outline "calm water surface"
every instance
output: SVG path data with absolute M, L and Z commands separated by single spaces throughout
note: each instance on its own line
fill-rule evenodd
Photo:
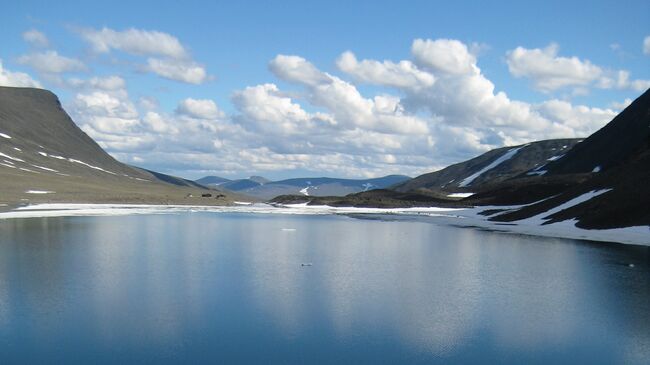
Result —
M 640 363 L 650 360 L 650 250 L 645 247 L 510 235 L 417 222 L 364 220 L 338 216 L 288 216 L 238 214 L 190 213 L 175 215 L 0 220 L 0 363 L 286 363 Z

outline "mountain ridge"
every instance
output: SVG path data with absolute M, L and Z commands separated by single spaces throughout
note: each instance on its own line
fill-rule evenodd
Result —
M 401 207 L 429 205 L 437 206 L 486 207 L 482 214 L 490 221 L 512 224 L 529 219 L 539 220 L 544 225 L 567 221 L 573 222 L 576 227 L 587 229 L 608 229 L 638 226 L 650 226 L 650 133 L 650 88 L 602 128 L 581 141 L 576 140 L 572 148 L 565 148 L 566 152 L 560 155 L 549 157 L 546 162 L 493 182 L 482 185 L 471 196 L 455 198 L 446 194 L 444 183 L 433 189 L 427 188 L 429 184 L 441 183 L 449 177 L 440 172 L 424 174 L 390 191 L 376 191 L 372 194 L 364 193 L 351 194 L 344 197 L 309 198 L 296 196 L 284 196 L 274 199 L 274 203 L 294 202 L 371 207 Z M 480 167 L 484 168 L 511 151 L 544 142 L 540 141 L 525 145 L 501 148 L 442 170 L 448 172 L 459 166 L 475 166 L 472 170 L 456 176 L 465 179 L 472 177 Z M 455 185 L 455 190 L 468 191 L 467 187 Z
M 107 153 L 90 137 L 78 127 L 62 107 L 56 95 L 45 89 L 0 87 L 0 203 L 13 205 L 40 202 L 120 202 L 194 204 L 222 204 L 232 201 L 232 194 L 219 194 L 215 190 L 188 180 L 147 170 L 121 163 Z M 221 195 L 220 202 L 215 199 L 187 199 L 188 196 L 201 196 L 205 194 Z
M 465 161 L 454 164 L 437 171 L 421 175 L 403 183 L 393 187 L 396 191 L 403 192 L 421 189 L 451 192 L 460 191 L 481 190 L 485 186 L 494 185 L 511 178 L 538 168 L 568 151 L 583 139 L 578 138 L 573 139 L 554 139 L 531 142 L 526 144 L 497 148 Z M 491 166 L 493 162 L 498 162 L 495 166 Z M 499 161 L 502 157 L 506 157 L 503 161 Z
M 207 181 L 217 181 L 214 183 L 209 183 L 209 185 L 253 196 L 262 199 L 270 199 L 280 195 L 301 194 L 307 196 L 325 196 L 330 195 L 341 196 L 356 192 L 366 191 L 374 188 L 379 189 L 385 188 L 410 178 L 404 175 L 387 175 L 379 178 L 361 179 L 350 179 L 323 177 L 291 178 L 277 181 L 271 181 L 267 179 L 263 182 L 246 179 L 223 181 L 221 180 L 228 180 L 217 176 L 207 176 L 195 181 L 203 184 Z

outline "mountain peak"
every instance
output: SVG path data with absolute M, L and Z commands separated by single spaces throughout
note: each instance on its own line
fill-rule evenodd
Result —
M 267 183 L 272 181 L 261 176 L 252 176 L 247 179 L 262 185 Z

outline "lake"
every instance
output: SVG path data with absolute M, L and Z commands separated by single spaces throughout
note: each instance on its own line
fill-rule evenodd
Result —
M 330 215 L 281 215 L 233 213 L 184 213 L 164 215 L 11 219 L 0 221 L 0 364 L 56 363 L 77 364 L 100 363 L 482 363 L 646 363 L 650 357 L 650 247 L 514 235 L 407 220 L 391 221 Z

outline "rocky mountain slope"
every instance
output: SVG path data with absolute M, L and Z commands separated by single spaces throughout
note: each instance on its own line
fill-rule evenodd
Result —
M 76 125 L 62 108 L 58 99 L 53 93 L 42 89 L 0 87 L 0 204 L 10 204 L 34 202 L 119 202 L 217 204 L 217 199 L 188 199 L 187 195 L 200 196 L 204 194 L 218 195 L 215 191 L 191 181 L 130 166 L 119 162 L 108 154 Z M 221 193 L 221 203 L 226 203 L 232 199 Z
M 580 139 L 555 139 L 535 142 L 523 145 L 499 148 L 487 152 L 470 160 L 455 164 L 438 171 L 425 174 L 404 182 L 393 187 L 395 191 L 404 192 L 420 190 L 432 192 L 440 192 L 441 194 L 457 192 L 473 192 L 480 191 L 527 172 L 531 175 L 540 174 L 535 170 L 550 162 L 558 159 L 582 140 Z
M 307 196 L 339 196 L 376 189 L 383 189 L 410 179 L 408 176 L 398 175 L 387 175 L 389 176 L 371 179 L 342 179 L 322 177 L 314 178 L 298 178 L 275 181 L 270 181 L 260 177 L 252 177 L 248 179 L 235 180 L 229 181 L 220 177 L 210 176 L 197 180 L 196 182 L 244 194 L 266 200 L 273 198 L 280 195 L 289 195 L 293 194 Z
M 551 175 L 597 172 L 603 172 L 630 162 L 648 149 L 650 134 L 650 90 L 648 90 L 605 126 L 593 134 L 581 144 L 572 149 L 562 158 L 548 164 L 544 169 Z
M 534 180 L 535 187 L 526 186 L 527 180 L 521 179 L 511 182 L 510 194 L 496 191 L 487 191 L 472 198 L 478 202 L 487 201 L 495 197 L 500 198 L 504 204 L 512 203 L 507 197 L 521 195 L 523 190 L 527 189 L 546 200 L 534 202 L 528 206 L 494 215 L 490 219 L 498 221 L 514 221 L 541 215 L 547 224 L 567 220 L 575 220 L 578 227 L 587 228 L 614 228 L 643 225 L 650 225 L 650 90 L 648 90 L 603 128 L 593 134 L 571 150 L 563 157 L 544 166 L 545 175 Z M 562 181 L 569 182 L 566 187 L 552 194 L 540 194 L 548 185 Z M 650 242 L 650 230 L 648 236 Z

